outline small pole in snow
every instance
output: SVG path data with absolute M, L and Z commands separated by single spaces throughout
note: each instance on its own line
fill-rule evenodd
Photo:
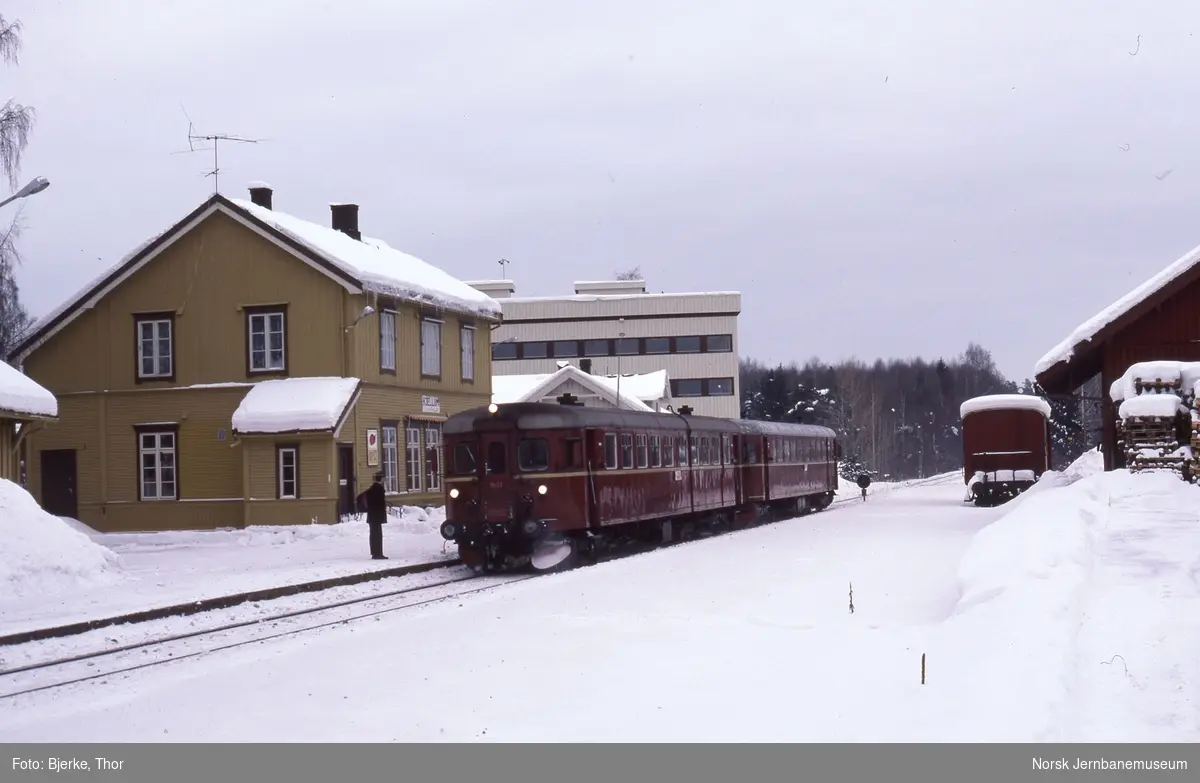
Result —
M 850 614 L 854 614 L 853 593 L 852 583 L 851 581 L 849 591 L 849 610 Z
M 924 685 L 926 681 L 926 655 L 927 654 L 923 653 L 921 659 L 921 684 Z

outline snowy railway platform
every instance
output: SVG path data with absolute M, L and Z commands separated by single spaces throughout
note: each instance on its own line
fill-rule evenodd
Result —
M 386 562 L 369 559 L 366 525 L 357 517 L 335 525 L 300 525 L 229 530 L 99 533 L 76 521 L 53 518 L 40 510 L 26 492 L 6 481 L 0 487 L 0 528 L 7 528 L 5 552 L 0 553 L 0 638 L 12 641 L 41 632 L 69 630 L 85 624 L 102 625 L 118 622 L 134 622 L 187 606 L 189 611 L 324 589 L 379 577 L 455 565 L 458 556 L 437 532 L 444 515 L 441 509 L 409 507 L 394 508 L 385 529 Z

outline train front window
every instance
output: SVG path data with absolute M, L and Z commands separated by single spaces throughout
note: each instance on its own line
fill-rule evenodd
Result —
M 502 474 L 506 472 L 506 452 L 505 443 L 496 441 L 488 444 L 486 469 L 488 474 Z
M 518 445 L 517 452 L 519 469 L 523 472 L 535 472 L 549 470 L 549 448 L 547 442 L 542 439 L 522 439 Z
M 476 469 L 476 461 L 474 451 L 470 443 L 459 443 L 455 445 L 453 460 L 453 470 L 456 475 L 469 475 L 475 473 Z

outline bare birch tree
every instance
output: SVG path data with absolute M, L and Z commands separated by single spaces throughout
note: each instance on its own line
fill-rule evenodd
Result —
M 19 290 L 15 277 L 15 269 L 22 261 L 16 245 L 20 235 L 20 207 L 0 238 L 0 349 L 5 360 L 21 335 L 32 321 L 20 301 Z M 35 114 L 34 109 L 10 99 L 0 109 L 0 165 L 11 189 L 17 188 L 22 158 L 33 127 Z M 9 21 L 0 14 L 0 56 L 6 64 L 18 65 L 21 44 L 21 24 L 19 20 Z

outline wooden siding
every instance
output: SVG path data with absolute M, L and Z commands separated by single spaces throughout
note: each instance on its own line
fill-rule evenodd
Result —
M 20 483 L 20 460 L 16 448 L 17 435 L 15 426 L 16 422 L 10 419 L 0 418 L 0 477 L 14 483 Z
M 299 438 L 284 435 L 277 438 L 265 437 L 246 438 L 240 442 L 244 453 L 247 494 L 245 524 L 250 525 L 297 525 L 309 523 L 333 523 L 338 521 L 337 506 L 335 448 L 333 439 L 328 436 L 307 436 Z M 299 447 L 299 479 L 300 499 L 278 500 L 277 447 L 281 445 L 295 445 Z
M 56 449 L 76 449 L 77 482 L 76 490 L 80 511 L 80 519 L 91 524 L 84 515 L 89 507 L 100 515 L 101 479 L 104 466 L 99 434 L 103 408 L 101 395 L 86 394 L 60 397 L 58 401 L 59 419 L 55 426 L 42 428 L 26 436 L 28 489 L 39 503 L 43 502 L 41 491 L 40 451 Z
M 247 332 L 245 306 L 286 304 L 287 376 L 342 374 L 344 290 L 328 278 L 220 212 L 208 218 L 106 296 L 61 333 L 26 358 L 25 373 L 58 395 L 79 390 L 113 391 L 263 379 L 264 375 L 247 376 Z M 138 381 L 136 377 L 134 313 L 174 312 L 174 381 Z

